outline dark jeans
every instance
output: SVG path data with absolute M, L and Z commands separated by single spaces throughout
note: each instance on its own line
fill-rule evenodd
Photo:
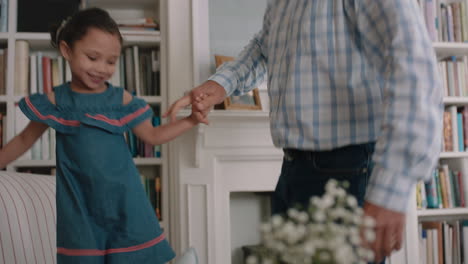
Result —
M 365 143 L 367 144 L 352 145 L 328 151 L 306 151 L 290 149 L 285 149 L 281 174 L 275 190 L 272 196 L 272 214 L 285 214 L 288 208 L 300 206 L 302 208 L 307 208 L 311 196 L 322 196 L 325 191 L 325 185 L 329 179 L 334 179 L 341 181 L 349 181 L 348 193 L 356 197 L 360 206 L 363 205 L 365 193 L 368 182 L 372 169 L 372 162 L 371 160 L 374 149 L 375 143 Z

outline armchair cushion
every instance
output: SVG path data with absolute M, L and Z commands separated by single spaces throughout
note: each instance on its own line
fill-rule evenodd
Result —
M 55 177 L 51 176 L 0 171 L 0 263 L 54 263 L 56 256 L 56 219 L 55 196 Z

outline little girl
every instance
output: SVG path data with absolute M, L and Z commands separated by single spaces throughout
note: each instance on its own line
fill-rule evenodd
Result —
M 51 33 L 52 43 L 69 63 L 72 75 L 71 81 L 58 86 L 50 94 L 36 94 L 23 98 L 19 104 L 20 108 L 31 121 L 26 128 L 0 151 L 0 169 L 27 151 L 49 126 L 56 130 L 56 149 L 57 259 L 58 263 L 139 263 L 165 264 L 174 257 L 174 253 L 169 245 L 147 198 L 123 135 L 125 131 L 132 130 L 140 139 L 149 144 L 158 145 L 169 141 L 201 122 L 207 122 L 202 113 L 193 113 L 188 117 L 154 128 L 150 121 L 152 110 L 143 100 L 134 97 L 123 89 L 113 86 L 106 81 L 114 74 L 116 63 L 121 53 L 122 37 L 116 24 L 106 11 L 96 8 L 91 8 L 79 12 Z

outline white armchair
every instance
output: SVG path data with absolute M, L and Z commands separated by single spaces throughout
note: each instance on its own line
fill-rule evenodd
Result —
M 56 218 L 55 195 L 55 177 L 51 176 L 20 173 L 15 173 L 0 171 L 0 263 L 15 263 L 19 264 L 28 263 L 55 263 L 56 255 Z
M 55 176 L 0 171 L 0 263 L 11 264 L 46 263 L 56 263 L 56 225 Z M 176 258 L 175 264 L 198 264 L 197 254 L 194 248 L 189 248 L 181 255 Z

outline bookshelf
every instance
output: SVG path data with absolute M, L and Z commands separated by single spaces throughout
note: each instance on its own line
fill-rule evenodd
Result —
M 165 5 L 165 0 L 82 0 L 82 7 L 99 7 L 108 11 L 114 19 L 129 19 L 145 17 L 150 17 L 160 22 L 160 31 L 143 31 L 121 30 L 124 40 L 122 53 L 126 47 L 137 46 L 140 51 L 150 49 L 159 50 L 160 79 L 159 84 L 160 90 L 158 94 L 152 93 L 145 93 L 141 98 L 160 112 L 167 108 L 168 92 L 166 88 L 166 46 L 164 25 L 161 21 L 166 15 L 161 13 Z M 26 41 L 29 45 L 30 55 L 39 51 L 49 56 L 57 58 L 58 52 L 50 46 L 50 36 L 48 32 L 17 32 L 17 18 L 18 0 L 9 0 L 8 7 L 8 32 L 0 32 L 0 48 L 8 48 L 6 60 L 7 70 L 5 74 L 5 93 L 0 93 L 0 114 L 6 114 L 7 118 L 2 121 L 6 123 L 3 127 L 4 140 L 9 141 L 15 136 L 15 104 L 26 94 L 18 95 L 15 91 L 15 65 L 16 61 L 15 56 L 16 50 L 15 45 L 16 41 L 21 40 Z M 168 195 L 169 182 L 168 177 L 168 155 L 166 146 L 160 146 L 160 157 L 135 157 L 134 161 L 139 171 L 146 178 L 160 177 L 161 181 L 161 188 L 160 207 L 162 216 L 160 223 L 165 232 L 168 239 L 170 238 Z M 40 172 L 55 168 L 55 158 L 49 159 L 20 159 L 8 165 L 6 171 L 19 171 L 30 170 Z M 126 87 L 125 83 L 121 83 L 119 86 Z
M 468 147 L 466 143 L 466 131 L 468 127 L 465 117 L 468 112 L 464 111 L 468 106 L 468 30 L 467 11 L 468 1 L 464 0 L 445 1 L 440 0 L 432 1 L 418 1 L 424 16 L 429 35 L 433 41 L 433 45 L 439 64 L 440 75 L 443 82 L 444 95 L 443 102 L 445 110 L 444 119 L 443 146 L 439 158 L 439 166 L 429 182 L 419 184 L 416 193 L 418 208 L 414 213 L 418 228 L 417 232 L 413 231 L 407 242 L 408 246 L 418 244 L 419 249 L 414 252 L 416 261 L 420 263 L 431 263 L 430 258 L 436 258 L 436 256 L 443 256 L 443 263 L 461 263 L 463 254 L 465 264 L 467 260 L 468 227 L 461 221 L 468 220 L 468 206 L 466 202 L 468 191 Z

